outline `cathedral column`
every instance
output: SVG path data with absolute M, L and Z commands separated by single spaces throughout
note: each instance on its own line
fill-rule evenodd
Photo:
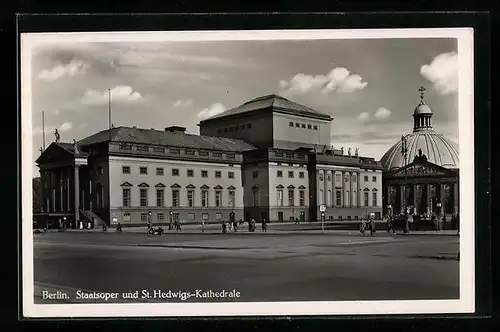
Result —
M 426 214 L 430 215 L 432 212 L 432 207 L 433 199 L 431 195 L 431 186 L 430 184 L 426 184 L 425 186 L 426 196 Z
M 360 186 L 361 180 L 360 176 L 360 172 L 357 172 L 357 206 L 358 208 L 361 207 L 361 194 L 362 194 Z
M 459 211 L 459 194 L 458 181 L 457 183 L 453 183 L 453 197 L 454 209 L 454 213 L 458 213 Z
M 341 207 L 345 207 L 345 173 L 343 170 L 341 173 Z
M 351 172 L 349 172 L 349 185 L 350 183 L 349 189 L 350 187 L 349 196 L 349 207 L 352 208 L 353 206 L 353 188 L 353 184 L 352 180 L 353 176 L 352 177 L 353 173 Z
M 418 213 L 417 206 L 418 208 L 418 199 L 417 195 L 418 191 L 418 185 L 414 184 L 413 187 L 413 199 L 414 213 Z
M 79 195 L 80 191 L 79 186 L 79 167 L 80 166 L 75 163 L 74 168 L 74 201 L 75 207 L 74 211 L 75 215 L 75 226 L 78 227 L 77 221 L 79 220 L 79 209 L 80 211 L 79 202 Z
M 64 178 L 63 172 L 61 169 L 59 172 L 59 191 L 60 189 L 59 196 L 60 203 L 59 205 L 59 209 L 62 213 L 64 210 L 64 190 L 63 186 L 64 182 L 63 178 Z
M 406 186 L 402 185 L 400 187 L 400 207 L 401 213 L 405 214 L 405 204 L 406 206 L 405 199 L 405 187 Z
M 441 210 L 441 214 L 443 214 L 445 213 L 444 190 L 444 184 L 442 183 L 440 183 L 440 194 Z

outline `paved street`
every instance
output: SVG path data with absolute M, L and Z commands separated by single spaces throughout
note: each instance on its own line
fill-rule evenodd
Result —
M 34 235 L 35 303 L 59 303 L 54 300 L 42 300 L 42 291 L 68 293 L 68 299 L 58 301 L 93 303 L 88 299 L 76 299 L 76 291 L 91 292 L 122 292 L 149 291 L 150 299 L 134 299 L 130 301 L 182 301 L 178 299 L 153 299 L 154 291 L 171 292 L 183 291 L 193 293 L 197 290 L 217 292 L 223 290 L 240 292 L 240 298 L 225 298 L 224 301 L 374 300 L 455 299 L 459 296 L 458 236 L 415 235 L 411 236 L 393 235 L 380 231 L 374 237 L 362 236 L 359 232 L 337 231 L 304 234 L 300 233 L 230 233 L 181 234 L 167 233 L 160 237 L 127 231 L 123 233 L 74 231 L 65 233 L 51 232 Z M 193 297 L 186 302 L 219 301 L 221 299 Z M 123 299 L 109 299 L 108 303 L 124 302 Z

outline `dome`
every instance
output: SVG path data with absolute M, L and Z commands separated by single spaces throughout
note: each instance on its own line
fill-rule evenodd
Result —
M 421 103 L 416 107 L 414 111 L 414 115 L 419 114 L 432 114 L 432 112 L 430 108 L 427 104 L 423 103 Z
M 414 157 L 418 154 L 418 150 L 421 149 L 423 154 L 427 157 L 428 161 L 443 167 L 453 169 L 459 169 L 459 154 L 458 145 L 444 136 L 432 130 L 414 132 L 406 136 L 408 153 L 407 158 L 407 164 L 413 162 Z M 403 156 L 401 154 L 401 147 L 402 143 L 401 140 L 395 144 L 385 153 L 381 159 L 382 166 L 387 170 L 395 169 L 404 166 Z

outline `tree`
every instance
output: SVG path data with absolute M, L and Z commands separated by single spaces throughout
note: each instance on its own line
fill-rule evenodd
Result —
M 37 178 L 33 178 L 32 184 L 33 190 L 33 211 L 34 213 L 39 212 L 41 212 L 42 208 L 42 194 L 41 196 L 42 186 L 40 177 L 35 177 Z

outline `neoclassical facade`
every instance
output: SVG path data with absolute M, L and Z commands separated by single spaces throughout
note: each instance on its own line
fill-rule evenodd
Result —
M 381 160 L 384 170 L 383 180 L 384 188 L 384 213 L 405 213 L 409 207 L 412 213 L 423 214 L 438 213 L 451 214 L 459 212 L 459 149 L 456 143 L 434 130 L 432 123 L 433 112 L 429 106 L 425 103 L 423 93 L 425 89 L 421 87 L 421 100 L 413 113 L 413 132 L 402 136 L 401 140 L 392 146 L 384 155 Z
M 296 220 L 319 220 L 319 206 L 326 205 L 325 219 L 330 220 L 358 219 L 371 212 L 382 215 L 382 165 L 372 158 L 364 157 L 331 147 L 329 140 L 331 117 L 276 95 L 269 95 L 252 100 L 199 123 L 200 135 L 186 134 L 185 128 L 174 126 L 159 130 L 130 127 L 118 127 L 99 132 L 74 143 L 53 142 L 36 161 L 40 170 L 42 187 L 43 211 L 37 214 L 37 219 L 56 220 L 64 216 L 75 226 L 77 220 L 109 224 L 138 225 L 146 223 L 150 211 L 154 223 L 167 222 L 171 219 L 183 222 L 216 222 L 222 219 L 266 220 L 274 222 Z

